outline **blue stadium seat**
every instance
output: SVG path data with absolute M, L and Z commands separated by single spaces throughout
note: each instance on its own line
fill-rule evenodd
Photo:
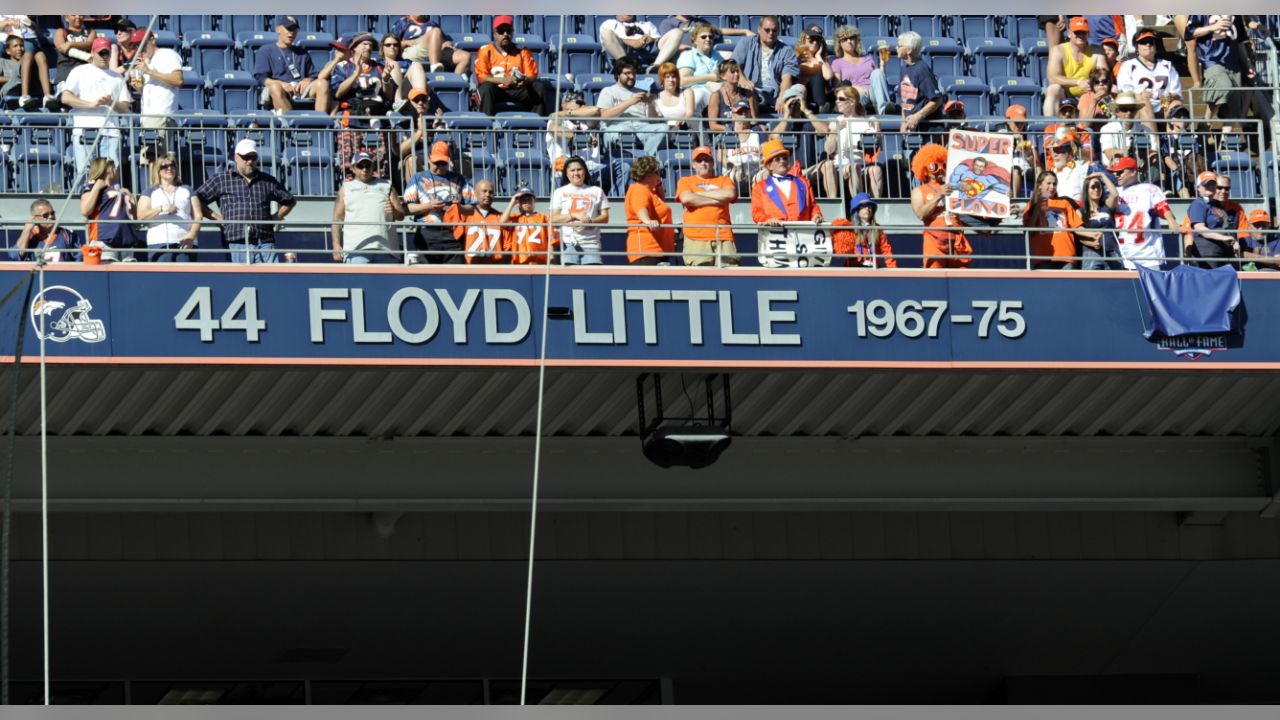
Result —
M 226 119 L 211 113 L 194 112 L 172 116 L 180 130 L 177 134 L 177 153 L 180 175 L 192 187 L 197 187 L 209 177 L 218 173 L 226 168 L 230 155 L 228 150 L 233 144 L 228 132 Z
M 449 113 L 444 116 L 444 121 L 451 141 L 455 147 L 483 150 L 492 155 L 496 150 L 496 141 L 493 131 L 493 119 L 478 112 L 466 112 L 464 113 Z
M 985 15 L 958 15 L 953 17 L 953 34 L 971 47 L 974 41 L 989 38 L 999 37 L 999 32 L 997 16 Z
M 1023 59 L 1023 75 L 1031 78 L 1041 85 L 1045 85 L 1047 81 L 1047 67 L 1049 48 L 1046 39 L 1040 38 L 1038 39 L 1024 39 L 1021 43 L 1020 48 Z
M 475 33 L 469 32 L 453 37 L 453 43 L 455 48 L 471 52 L 477 51 L 492 41 L 491 35 L 481 33 Z
M 183 83 L 177 91 L 178 108 L 183 111 L 204 110 L 205 106 L 206 84 L 203 76 L 193 71 L 183 70 Z
M 1039 23 L 1035 15 L 1015 15 L 1006 17 L 1006 34 L 1011 41 L 1020 46 L 1029 41 L 1033 42 L 1038 39 L 1045 39 L 1044 29 Z
M 893 32 L 891 16 L 883 15 L 849 15 L 845 24 L 853 25 L 860 30 L 864 38 L 870 36 L 890 36 Z
M 966 105 L 966 115 L 984 115 L 990 112 L 991 103 L 989 97 L 990 90 L 987 84 L 977 77 L 965 76 L 942 76 L 938 80 L 949 97 L 961 100 Z
M 222 114 L 231 115 L 251 110 L 257 109 L 260 91 L 258 82 L 248 71 L 229 70 L 205 76 L 210 90 L 210 109 Z
M 252 71 L 255 63 L 255 54 L 258 48 L 267 45 L 274 45 L 277 41 L 277 34 L 273 31 L 246 31 L 235 35 L 239 59 L 239 68 L 246 71 Z
M 944 25 L 942 16 L 932 15 L 923 16 L 901 15 L 898 19 L 898 32 L 914 31 L 918 33 L 927 41 L 931 38 L 939 38 L 944 36 Z
M 302 48 L 307 52 L 317 72 L 327 64 L 331 58 L 334 51 L 329 44 L 335 40 L 335 36 L 329 33 L 311 31 L 313 32 L 300 32 L 295 40 L 295 46 Z
M 244 138 L 254 139 L 258 146 L 259 165 L 261 169 L 278 177 L 283 177 L 280 147 L 283 141 L 281 130 L 284 122 L 267 109 L 241 114 L 232 119 L 235 129 L 230 139 L 237 142 Z
M 552 167 L 548 158 L 544 152 L 538 152 L 531 149 L 513 148 L 499 154 L 499 161 L 503 170 L 501 188 L 502 194 L 510 195 L 520 183 L 525 183 L 539 196 L 550 195 L 552 189 L 551 180 Z
M 573 78 L 567 74 L 551 73 L 542 73 L 541 78 L 547 85 L 553 99 L 555 91 L 559 88 L 562 93 L 577 90 L 577 84 Z
M 282 119 L 285 130 L 284 148 L 286 152 L 291 149 L 302 148 L 318 148 L 332 150 L 334 146 L 334 135 L 332 131 L 336 126 L 336 119 L 322 112 L 311 110 L 293 110 L 283 114 Z
M 922 57 L 932 68 L 936 75 L 964 75 L 964 51 L 959 42 L 953 39 L 944 37 L 925 37 L 921 52 Z
M 540 71 L 549 69 L 549 47 L 539 34 L 522 34 L 514 36 L 514 40 L 520 48 L 528 49 L 535 57 Z
M 1001 38 L 983 38 L 974 41 L 970 41 L 968 46 L 973 58 L 973 74 L 985 81 L 993 77 L 1018 75 L 1018 49 L 1008 40 Z
M 429 88 L 434 91 L 449 112 L 463 112 L 469 109 L 470 82 L 466 77 L 458 73 L 444 72 L 436 72 L 426 74 Z
M 49 191 L 66 192 L 63 160 L 69 138 L 63 127 L 63 115 L 48 113 L 18 113 L 13 115 L 19 130 L 19 139 L 12 150 L 15 163 L 15 186 L 18 192 L 37 193 Z
M 336 36 L 353 35 L 370 31 L 372 24 L 370 15 L 326 15 L 323 24 L 323 30 Z
M 471 181 L 476 182 L 483 179 L 489 179 L 495 186 L 495 190 L 502 187 L 501 171 L 502 165 L 497 156 L 491 151 L 481 146 L 463 146 L 465 153 L 469 153 L 472 166 Z
M 998 76 L 990 79 L 990 84 L 995 100 L 993 112 L 1002 116 L 1010 104 L 1021 104 L 1029 110 L 1030 114 L 1034 115 L 1036 110 L 1042 106 L 1041 94 L 1041 86 L 1032 79 L 1025 77 L 1018 77 Z
M 1251 156 L 1246 152 L 1218 152 L 1212 166 L 1215 172 L 1226 174 L 1232 181 L 1232 196 L 1238 198 L 1257 198 L 1261 195 L 1257 174 L 1257 168 Z
M 836 25 L 835 18 L 831 16 L 793 15 L 785 18 L 786 31 L 792 35 L 801 35 L 808 26 L 816 24 L 822 29 L 824 38 L 831 42 Z
M 171 30 L 184 40 L 188 40 L 197 33 L 214 30 L 216 26 L 215 15 L 170 15 L 164 29 Z M 139 27 L 145 28 L 146 24 L 140 24 Z
M 336 192 L 337 182 L 333 149 L 321 146 L 295 147 L 285 150 L 283 156 L 283 167 L 285 171 L 285 182 L 290 191 L 297 195 L 308 196 L 331 196 Z
M 202 75 L 234 69 L 234 43 L 226 33 L 220 31 L 202 30 L 189 34 L 187 42 L 189 49 L 188 55 L 193 71 Z
M 656 157 L 663 169 L 662 177 L 667 197 L 674 198 L 677 184 L 680 178 L 692 174 L 692 153 L 690 149 L 666 149 L 658 151 Z
M 239 40 L 242 33 L 260 32 L 268 29 L 263 17 L 259 15 L 223 15 L 217 29 L 227 33 L 231 37 Z M 274 28 L 270 29 L 274 32 Z
M 158 47 L 179 50 L 182 48 L 182 43 L 178 36 L 175 32 L 167 30 L 155 30 L 153 33 Z
M 589 75 L 580 75 L 576 77 L 577 82 L 579 89 L 583 92 L 585 102 L 589 105 L 594 105 L 601 90 L 616 83 L 616 79 L 614 76 L 605 74 L 593 74 Z
M 545 141 L 547 121 L 534 113 L 524 112 L 499 112 L 494 117 L 494 127 L 498 132 L 498 146 L 500 153 L 515 150 L 526 150 L 541 155 L 546 154 Z
M 902 78 L 902 64 L 896 53 L 896 38 L 891 36 L 876 37 L 872 36 L 863 36 L 864 50 L 871 56 L 878 56 L 879 47 L 887 47 L 891 50 L 888 63 L 885 68 L 885 76 L 892 93 Z
M 601 72 L 603 47 L 594 39 L 594 35 L 574 34 L 564 36 L 562 42 L 559 35 L 552 35 L 549 39 L 549 46 L 562 54 L 555 57 L 555 72 L 572 74 L 576 77 Z
M 389 33 L 391 28 L 400 16 L 382 15 L 375 15 L 370 17 L 372 18 L 372 33 L 379 37 Z M 448 28 L 445 33 L 449 34 Z M 444 16 L 448 18 L 453 16 Z

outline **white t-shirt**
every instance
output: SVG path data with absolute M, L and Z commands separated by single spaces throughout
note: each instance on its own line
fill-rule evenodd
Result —
M 177 88 L 160 81 L 150 75 L 146 75 L 141 100 L 141 111 L 143 115 L 168 116 L 178 111 L 177 96 Z M 158 47 L 148 63 L 155 72 L 166 74 L 182 68 L 184 64 L 179 54 L 171 49 Z
M 1128 126 L 1120 121 L 1113 121 L 1103 125 L 1099 132 L 1100 146 L 1105 160 L 1108 151 L 1118 151 L 1123 154 L 1128 152 L 1134 129 L 1132 124 Z M 1147 137 L 1152 149 L 1159 149 L 1158 139 L 1148 131 Z
M 122 75 L 107 69 L 101 69 L 91 63 L 87 63 L 78 66 L 71 70 L 62 86 L 63 91 L 69 91 L 83 100 L 92 101 L 109 94 L 114 103 L 122 100 L 133 101 Z M 77 108 L 71 110 L 74 128 L 109 128 L 103 131 L 104 136 L 119 136 L 119 130 L 115 120 L 106 118 L 109 106 L 99 106 L 94 108 Z
M 171 195 L 159 186 L 152 189 L 149 197 L 153 209 L 162 209 L 170 205 L 175 206 L 176 211 L 172 213 L 162 214 L 155 218 L 156 225 L 151 226 L 147 231 L 146 240 L 148 246 L 176 244 L 190 231 L 193 217 L 190 188 L 184 185 L 177 187 Z
M 851 163 L 855 165 L 865 165 L 865 157 L 861 144 L 863 135 L 873 135 L 876 127 L 870 122 L 859 118 L 839 118 L 833 121 L 838 126 L 836 166 L 843 167 Z
M 1088 165 L 1082 160 L 1077 159 L 1059 169 L 1054 170 L 1057 177 L 1058 196 L 1074 199 L 1078 204 L 1084 201 L 1084 182 L 1089 172 Z
M 1136 262 L 1157 270 L 1165 256 L 1162 233 L 1144 233 L 1143 229 L 1159 227 L 1158 216 L 1168 210 L 1167 199 L 1164 193 L 1158 186 L 1148 183 L 1138 183 L 1119 189 L 1118 203 L 1114 212 L 1119 230 L 1116 234 L 1119 249 L 1126 268 L 1133 270 Z
M 732 168 L 742 168 L 746 170 L 756 170 L 762 163 L 762 151 L 759 133 L 752 132 L 734 148 L 727 148 L 725 156 L 725 164 Z
M 607 32 L 613 32 L 619 39 L 623 39 L 637 35 L 642 34 L 655 38 L 659 37 L 659 33 L 657 28 L 653 23 L 644 21 L 624 23 L 614 18 L 612 18 L 602 23 L 599 29 L 601 37 Z M 633 31 L 633 35 L 628 35 L 627 28 L 635 28 L 639 30 L 639 34 Z
M 569 183 L 554 190 L 550 199 L 551 214 L 586 214 L 592 217 L 598 216 L 605 209 L 609 208 L 608 200 L 601 188 L 597 186 L 575 187 Z M 601 231 L 597 226 L 580 230 L 564 223 L 559 228 L 562 241 L 566 244 L 575 244 L 599 249 L 601 240 Z
M 1156 61 L 1154 67 L 1149 67 L 1139 58 L 1133 58 L 1122 63 L 1117 80 L 1117 84 L 1121 91 L 1127 91 L 1138 95 L 1145 90 L 1152 91 L 1152 105 L 1155 112 L 1161 112 L 1162 104 L 1160 99 L 1164 94 L 1182 95 L 1179 76 L 1170 62 L 1162 59 Z

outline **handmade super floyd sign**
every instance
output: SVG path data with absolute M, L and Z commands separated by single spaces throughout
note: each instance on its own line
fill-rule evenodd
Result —
M 951 130 L 948 138 L 947 183 L 955 189 L 946 199 L 947 212 L 993 218 L 1004 218 L 1010 215 L 1010 197 L 1013 150 L 1013 139 L 1007 135 L 961 130 Z

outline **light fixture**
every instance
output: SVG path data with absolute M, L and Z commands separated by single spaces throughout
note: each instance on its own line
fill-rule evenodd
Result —
M 703 388 L 706 406 L 706 417 L 698 417 L 694 409 L 694 403 L 687 387 L 683 389 L 689 401 L 689 417 L 666 417 L 664 410 L 661 376 L 654 374 L 644 373 L 637 378 L 639 429 L 643 453 L 650 461 L 663 468 L 677 467 L 702 468 L 713 464 L 731 443 L 731 406 L 728 374 L 709 374 L 704 377 Z M 651 422 L 646 422 L 645 402 L 647 382 L 652 379 L 655 408 Z M 715 378 L 720 378 L 723 413 L 718 419 L 715 412 L 716 399 Z

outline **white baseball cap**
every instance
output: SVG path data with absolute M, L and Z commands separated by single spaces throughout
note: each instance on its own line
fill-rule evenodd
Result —
M 258 149 L 257 146 L 256 141 L 250 138 L 246 138 L 240 140 L 235 147 L 235 154 L 240 156 L 252 154 L 256 154 Z

